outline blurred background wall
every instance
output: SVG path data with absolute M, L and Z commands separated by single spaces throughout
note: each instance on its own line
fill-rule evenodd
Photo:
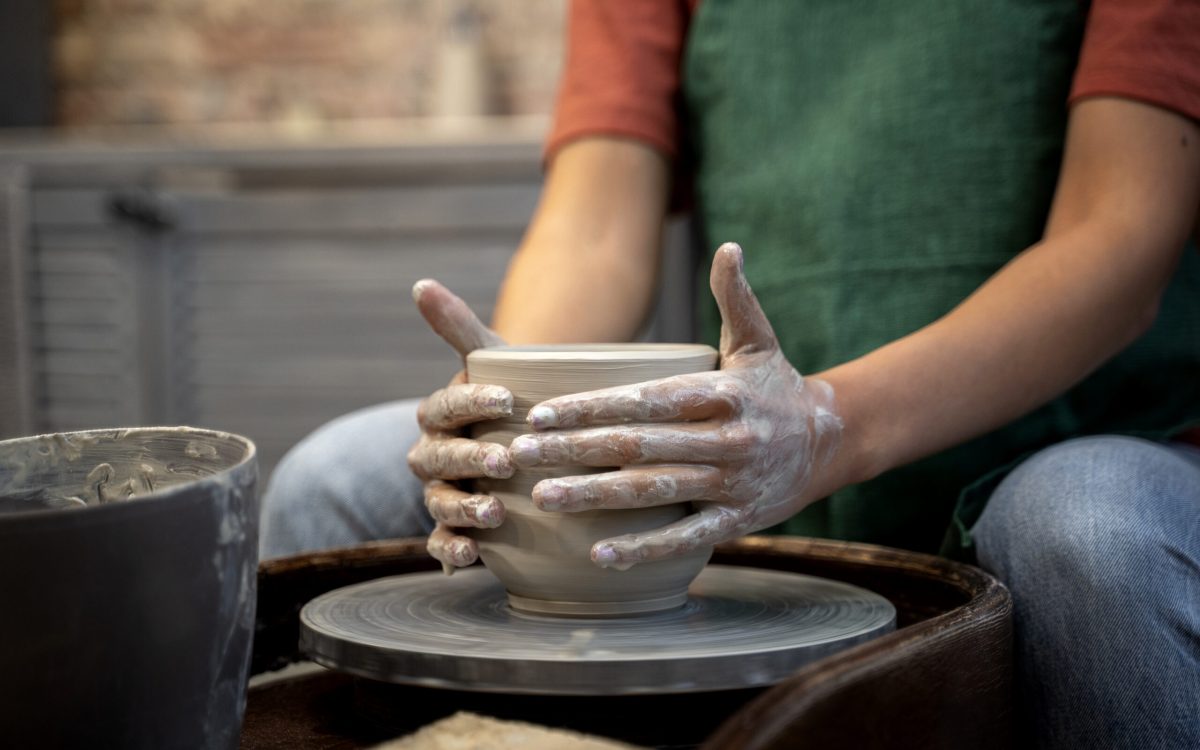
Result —
M 454 73 L 453 47 L 475 47 L 484 66 L 486 110 L 495 115 L 544 115 L 550 112 L 561 60 L 565 1 L 557 0 L 53 0 L 54 122 L 65 127 L 144 124 L 169 125 L 238 121 L 285 123 L 302 130 L 331 120 L 401 118 L 439 114 L 439 90 Z

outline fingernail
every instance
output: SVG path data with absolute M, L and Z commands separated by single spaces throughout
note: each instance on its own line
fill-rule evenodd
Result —
M 543 429 L 555 427 L 558 423 L 558 415 L 554 409 L 541 405 L 532 408 L 529 413 L 527 420 L 534 429 Z
M 551 511 L 560 509 L 566 497 L 566 488 L 560 483 L 553 480 L 546 480 L 538 484 L 534 489 L 534 496 L 535 504 L 542 510 Z
M 431 279 L 420 279 L 412 286 L 412 295 L 414 302 L 419 302 L 419 300 L 424 291 L 433 283 Z
M 719 250 L 730 254 L 734 254 L 737 260 L 739 269 L 741 268 L 743 263 L 743 251 L 739 244 L 732 242 L 727 242 L 722 244 Z
M 479 504 L 476 508 L 476 520 L 486 528 L 494 528 L 500 525 L 503 520 L 503 506 L 497 501 L 488 496 L 480 496 Z
M 522 467 L 533 466 L 538 462 L 541 456 L 540 444 L 536 438 L 531 436 L 520 436 L 511 443 L 509 450 L 509 456 L 516 465 Z
M 468 544 L 464 542 L 459 542 L 452 545 L 452 556 L 456 565 L 463 567 L 470 565 L 473 561 L 470 548 Z
M 512 468 L 506 454 L 498 451 L 488 453 L 484 460 L 484 468 L 488 477 L 501 479 L 510 477 L 513 472 Z
M 501 409 L 506 410 L 511 413 L 513 397 L 510 392 L 504 391 L 503 393 L 496 395 L 489 396 L 487 399 L 487 407 L 490 409 Z
M 594 563 L 602 567 L 609 567 L 616 563 L 617 559 L 617 555 L 615 549 L 609 545 L 599 545 L 593 548 L 591 556 Z

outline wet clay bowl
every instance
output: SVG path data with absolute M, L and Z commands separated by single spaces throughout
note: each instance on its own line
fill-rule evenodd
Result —
M 640 564 L 625 571 L 597 566 L 590 560 L 591 545 L 606 538 L 655 529 L 680 520 L 692 511 L 689 502 L 648 508 L 557 513 L 539 510 L 531 500 L 532 487 L 543 479 L 596 473 L 619 469 L 569 466 L 521 470 L 508 480 L 477 479 L 475 490 L 496 496 L 506 507 L 506 521 L 497 529 L 473 530 L 484 564 L 506 587 L 510 606 L 524 611 L 563 616 L 618 616 L 659 611 L 680 606 L 687 600 L 687 587 L 704 566 L 712 552 L 708 547 L 680 557 Z M 709 370 L 717 365 L 717 352 L 709 346 L 685 344 L 588 344 L 574 345 L 494 347 L 472 352 L 467 358 L 468 381 L 502 386 L 513 392 L 514 406 L 512 417 L 478 424 L 471 433 L 476 439 L 508 446 L 515 437 L 532 432 L 525 420 L 530 408 L 543 401 L 559 396 Z
M 7 747 L 236 748 L 243 710 L 256 603 L 257 523 L 255 448 L 249 440 L 228 433 L 180 427 L 69 432 L 0 441 L 0 707 L 0 744 Z

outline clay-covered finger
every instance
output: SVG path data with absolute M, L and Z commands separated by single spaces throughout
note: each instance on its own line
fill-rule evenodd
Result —
M 478 550 L 475 541 L 467 537 L 455 534 L 451 528 L 439 523 L 431 533 L 427 541 L 427 550 L 431 556 L 443 563 L 448 574 L 455 568 L 466 567 L 474 563 L 478 558 Z
M 720 351 L 724 368 L 727 359 L 749 353 L 778 349 L 779 345 L 771 325 L 744 275 L 744 260 L 742 248 L 737 243 L 727 242 L 720 246 L 714 256 L 710 274 L 710 286 L 721 315 Z
M 466 383 L 447 387 L 436 391 L 421 402 L 418 408 L 418 421 L 424 430 L 453 430 L 471 423 L 510 416 L 512 412 L 513 400 L 512 393 L 502 386 Z
M 513 441 L 509 449 L 511 460 L 519 468 L 576 464 L 597 467 L 614 467 L 646 463 L 691 463 L 720 464 L 745 457 L 752 437 L 740 430 L 729 430 L 702 423 L 653 426 L 620 426 L 549 432 L 520 436 Z
M 482 477 L 499 478 L 510 478 L 514 471 L 507 449 L 501 445 L 461 438 L 423 436 L 408 454 L 408 463 L 415 475 L 424 480 L 437 479 L 451 480 Z
M 602 540 L 592 546 L 591 560 L 599 566 L 623 569 L 642 563 L 682 555 L 702 547 L 709 546 L 735 538 L 746 532 L 742 511 L 727 505 L 714 503 L 702 506 L 699 511 L 674 523 L 659 529 Z
M 414 284 L 412 294 L 420 312 L 432 329 L 462 356 L 482 347 L 502 345 L 504 341 L 493 331 L 483 324 L 465 302 L 433 279 L 421 279 Z
M 425 485 L 425 504 L 432 517 L 439 523 L 452 527 L 494 528 L 500 525 L 505 517 L 504 505 L 492 496 L 467 493 L 445 482 L 434 480 Z
M 544 511 L 571 512 L 598 509 L 640 508 L 698 500 L 718 500 L 723 498 L 722 480 L 723 472 L 716 467 L 689 465 L 658 465 L 648 468 L 638 468 L 604 473 L 543 480 L 533 487 L 532 498 L 535 506 Z
M 527 421 L 536 430 L 641 422 L 697 421 L 728 413 L 736 408 L 739 385 L 719 371 L 677 376 L 625 386 L 620 386 L 554 398 L 536 405 L 529 412 Z

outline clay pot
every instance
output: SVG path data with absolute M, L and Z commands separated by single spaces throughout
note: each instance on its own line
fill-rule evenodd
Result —
M 572 466 L 521 470 L 508 480 L 477 479 L 476 491 L 496 496 L 506 507 L 506 522 L 496 529 L 472 531 L 485 566 L 505 584 L 511 607 L 544 614 L 576 616 L 611 616 L 660 611 L 684 604 L 688 586 L 710 558 L 710 547 L 680 557 L 638 565 L 626 571 L 601 568 L 590 561 L 590 549 L 595 542 L 615 536 L 658 528 L 680 520 L 692 511 L 689 503 L 634 509 L 585 511 L 570 513 L 544 512 L 533 506 L 531 488 L 542 479 L 596 473 L 612 469 Z M 514 407 L 512 417 L 478 424 L 471 433 L 476 439 L 507 445 L 517 436 L 531 432 L 525 421 L 529 409 L 547 398 L 714 369 L 718 354 L 710 346 L 683 344 L 588 344 L 574 345 L 496 347 L 474 351 L 467 358 L 468 381 L 505 386 L 513 393 Z
M 256 459 L 252 442 L 224 432 L 174 427 L 73 432 L 0 441 L 0 707 L 0 736 L 7 747 L 237 748 L 255 619 L 257 546 Z

